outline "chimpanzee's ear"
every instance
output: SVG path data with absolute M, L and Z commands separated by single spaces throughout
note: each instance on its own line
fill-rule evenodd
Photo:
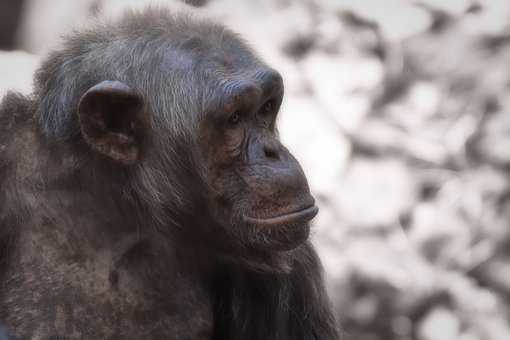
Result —
M 96 151 L 114 160 L 127 165 L 135 163 L 140 157 L 140 148 L 143 136 L 147 127 L 148 118 L 144 108 L 143 99 L 124 83 L 117 81 L 103 81 L 89 89 L 80 99 L 78 110 L 81 132 L 86 142 Z

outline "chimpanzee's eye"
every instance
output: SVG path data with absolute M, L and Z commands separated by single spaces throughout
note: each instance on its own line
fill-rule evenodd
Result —
M 264 116 L 267 115 L 268 115 L 274 112 L 276 105 L 275 101 L 273 100 L 269 100 L 263 105 L 260 111 L 260 114 Z
M 239 123 L 240 119 L 240 114 L 237 112 L 235 112 L 229 117 L 228 122 L 231 125 L 237 125 Z

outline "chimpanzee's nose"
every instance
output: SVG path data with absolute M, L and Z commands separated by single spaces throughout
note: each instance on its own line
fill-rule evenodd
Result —
M 255 163 L 259 164 L 266 163 L 271 163 L 283 160 L 284 147 L 275 137 L 268 134 L 262 134 L 252 138 L 250 138 L 248 148 L 248 158 L 250 163 Z

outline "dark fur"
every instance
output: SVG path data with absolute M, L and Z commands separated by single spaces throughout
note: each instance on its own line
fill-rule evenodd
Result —
M 232 92 L 246 79 L 257 76 L 263 64 L 235 35 L 218 25 L 172 16 L 163 11 L 147 11 L 142 14 L 131 14 L 115 25 L 105 25 L 71 36 L 63 49 L 52 54 L 37 73 L 34 94 L 28 97 L 10 93 L 4 98 L 0 111 L 0 318 L 17 337 L 29 339 L 156 339 L 273 340 L 337 340 L 338 336 L 324 288 L 320 263 L 311 245 L 307 242 L 290 251 L 267 251 L 251 249 L 215 222 L 202 195 L 207 186 L 201 179 L 204 165 L 196 162 L 197 129 L 203 113 L 220 104 L 218 88 Z M 146 99 L 151 122 L 143 146 L 143 161 L 131 166 L 122 166 L 91 151 L 81 138 L 77 109 L 80 97 L 93 85 L 110 78 L 128 84 Z M 233 64 L 236 70 L 235 76 L 217 77 L 228 73 Z M 225 60 L 225 56 L 233 56 L 235 60 Z

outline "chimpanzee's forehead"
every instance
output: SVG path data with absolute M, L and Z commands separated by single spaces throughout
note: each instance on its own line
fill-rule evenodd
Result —
M 218 42 L 207 40 L 203 37 L 191 37 L 182 42 L 177 45 L 170 43 L 167 48 L 163 51 L 161 66 L 168 71 L 175 71 L 194 72 L 194 74 L 211 76 L 223 74 L 254 73 L 258 72 L 259 70 L 267 67 L 255 54 L 254 52 L 237 39 Z
M 214 38 L 192 37 L 177 45 L 170 44 L 164 51 L 159 66 L 161 72 L 167 75 L 167 79 L 179 82 L 185 86 L 191 86 L 195 89 L 194 93 L 200 95 L 196 89 L 208 91 L 215 96 L 223 96 L 221 92 L 230 93 L 246 87 L 258 87 L 261 91 L 265 91 L 265 87 L 276 86 L 282 87 L 282 80 L 280 74 L 266 64 L 248 47 L 236 37 L 220 40 Z

